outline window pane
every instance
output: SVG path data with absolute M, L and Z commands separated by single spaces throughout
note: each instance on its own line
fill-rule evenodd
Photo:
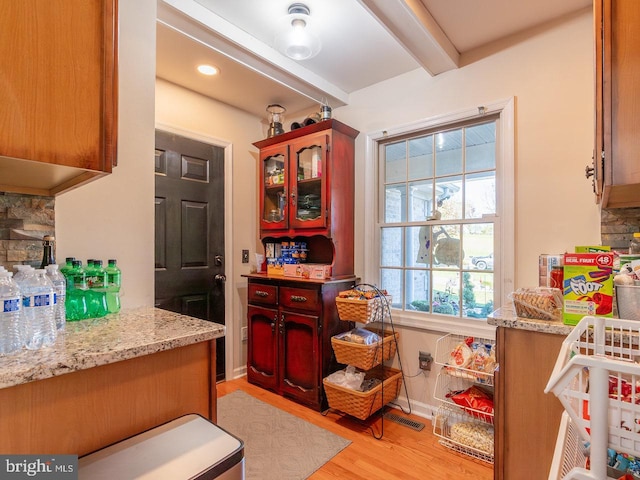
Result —
M 406 184 L 397 184 L 395 185 L 389 185 L 385 187 L 385 205 L 384 209 L 385 213 L 385 223 L 391 223 L 402 222 L 406 221 Z
M 496 127 L 495 122 L 465 128 L 465 145 L 466 171 L 472 171 L 494 169 L 496 165 L 495 158 Z
M 484 318 L 493 311 L 494 279 L 493 273 L 475 273 L 463 272 L 463 316 L 473 318 Z
M 408 270 L 406 273 L 406 281 L 405 285 L 406 297 L 406 303 L 405 308 L 408 310 L 429 311 L 429 271 L 425 270 Z
M 385 146 L 385 183 L 389 183 L 401 181 L 406 181 L 406 142 L 402 141 L 397 143 L 391 144 Z
M 462 129 L 459 129 L 436 134 L 436 159 L 435 163 L 436 167 L 436 176 L 456 174 L 462 173 Z
M 437 208 L 441 213 L 442 220 L 457 220 L 462 219 L 462 176 L 450 177 L 436 179 L 436 196 Z
M 434 267 L 443 268 L 461 268 L 463 256 L 461 250 L 460 229 L 460 225 L 442 225 L 437 227 L 433 227 L 434 263 Z
M 426 266 L 429 267 L 431 262 L 431 248 L 430 233 L 431 227 L 427 226 L 422 226 L 420 227 L 408 227 L 406 230 L 406 257 L 405 264 L 410 267 L 417 266 L 422 267 Z
M 433 177 L 433 135 L 414 139 L 408 141 L 409 155 L 409 180 L 429 178 Z
M 409 184 L 409 191 L 410 195 L 409 202 L 409 221 L 423 221 L 427 219 L 432 215 L 433 193 L 433 186 L 432 181 L 424 181 L 422 182 L 414 182 Z
M 448 315 L 452 317 L 483 318 L 493 310 L 494 280 L 495 230 L 498 199 L 496 195 L 497 178 L 496 121 L 486 117 L 474 125 L 455 127 L 451 125 L 422 132 L 404 140 L 386 139 L 392 143 L 380 145 L 380 191 L 384 198 L 380 204 L 383 210 L 379 231 L 380 249 L 380 283 L 394 298 L 394 307 L 416 313 Z
M 403 285 L 402 278 L 403 270 L 399 269 L 381 269 L 380 275 L 381 281 L 381 288 L 387 291 L 392 297 L 392 305 L 396 308 L 402 308 L 403 298 L 402 292 L 403 290 Z
M 465 183 L 465 218 L 480 218 L 484 215 L 494 215 L 496 212 L 496 206 L 495 171 L 486 172 L 467 175 Z
M 464 261 L 464 267 L 473 270 L 494 270 L 493 258 L 494 248 L 494 228 L 492 223 L 484 223 L 482 224 L 473 224 L 464 226 L 463 232 L 463 249 L 465 254 Z
M 459 316 L 459 284 L 459 272 L 433 271 L 432 312 L 446 315 Z
M 381 234 L 381 266 L 393 266 L 402 267 L 402 247 L 403 243 L 402 238 L 402 228 L 383 228 Z

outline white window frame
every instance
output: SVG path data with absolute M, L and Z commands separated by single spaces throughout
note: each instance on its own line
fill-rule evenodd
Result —
M 476 119 L 480 119 L 486 115 L 497 114 L 496 129 L 496 148 L 498 154 L 496 160 L 496 216 L 500 218 L 496 223 L 496 245 L 500 252 L 494 265 L 494 308 L 498 308 L 508 301 L 507 295 L 513 291 L 515 270 L 515 196 L 514 192 L 515 148 L 515 97 L 481 106 L 453 113 L 435 116 L 417 122 L 368 133 L 366 137 L 364 179 L 364 205 L 375 206 L 376 211 L 364 215 L 364 238 L 374 241 L 364 241 L 364 279 L 369 283 L 380 285 L 379 271 L 381 219 L 380 214 L 378 156 L 379 141 L 392 137 L 408 135 L 425 130 Z M 481 335 L 494 332 L 495 328 L 482 320 L 413 312 L 393 309 L 394 323 L 423 330 Z

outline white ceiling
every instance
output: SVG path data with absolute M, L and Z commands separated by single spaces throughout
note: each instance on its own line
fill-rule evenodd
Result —
M 324 100 L 334 107 L 348 104 L 349 93 L 416 69 L 421 68 L 433 75 L 464 66 L 466 57 L 478 60 L 480 51 L 494 51 L 549 23 L 591 8 L 591 0 L 302 0 L 310 8 L 313 27 L 322 41 L 322 50 L 315 58 L 298 62 L 286 58 L 273 48 L 274 39 L 292 0 L 158 0 L 157 57 L 157 76 L 258 116 L 264 116 L 267 104 L 280 103 L 291 113 L 317 110 L 319 103 Z M 215 64 L 221 70 L 217 77 L 203 77 L 194 68 L 203 62 Z

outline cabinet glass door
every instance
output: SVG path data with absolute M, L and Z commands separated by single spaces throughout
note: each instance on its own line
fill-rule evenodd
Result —
M 287 155 L 286 147 L 280 147 L 270 150 L 265 150 L 262 155 L 261 162 L 262 167 L 261 174 L 262 194 L 260 199 L 261 217 L 261 230 L 278 230 L 288 228 L 287 215 L 288 217 L 287 198 L 288 192 L 287 188 L 288 182 Z
M 291 180 L 293 185 L 290 218 L 291 226 L 297 228 L 312 228 L 325 227 L 327 223 L 327 200 L 325 194 L 327 136 L 323 134 L 309 138 L 305 138 L 304 143 L 292 144 L 292 163 Z

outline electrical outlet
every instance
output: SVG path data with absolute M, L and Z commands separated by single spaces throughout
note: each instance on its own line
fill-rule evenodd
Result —
M 249 263 L 249 250 L 244 250 L 243 248 L 242 253 L 242 263 L 244 264 Z
M 246 326 L 241 328 L 241 339 L 242 341 L 246 341 L 248 337 L 248 326 L 247 328 Z
M 433 358 L 430 353 L 426 353 L 421 351 L 419 353 L 419 367 L 421 370 L 430 371 L 433 362 Z

